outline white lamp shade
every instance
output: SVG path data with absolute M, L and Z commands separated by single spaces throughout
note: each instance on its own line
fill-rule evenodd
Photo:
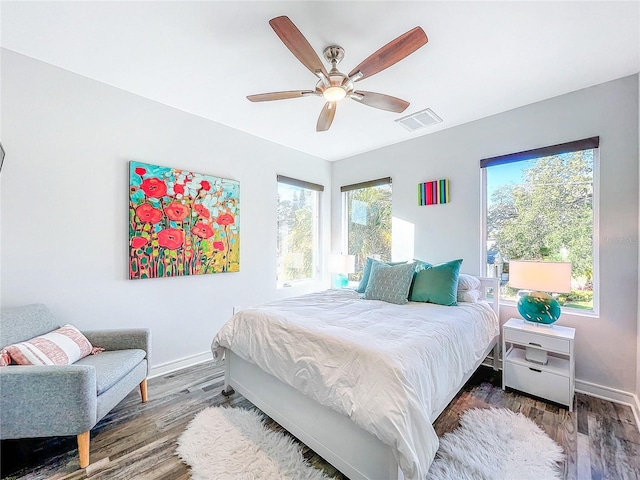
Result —
M 355 273 L 355 255 L 349 255 L 331 254 L 329 261 L 329 268 L 331 273 Z
M 571 263 L 565 262 L 547 262 L 525 261 L 509 261 L 509 284 L 512 288 L 525 289 L 537 291 L 557 293 L 567 293 L 571 291 Z

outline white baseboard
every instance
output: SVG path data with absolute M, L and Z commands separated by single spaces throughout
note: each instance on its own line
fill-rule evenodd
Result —
M 638 396 L 632 393 L 626 392 L 612 388 L 576 379 L 575 384 L 575 391 L 580 393 L 610 401 L 616 403 L 627 405 L 631 408 L 636 422 L 636 426 L 640 431 L 640 402 Z
M 194 365 L 207 361 L 212 360 L 212 351 L 207 351 L 201 353 L 188 356 L 150 367 L 150 373 L 148 378 L 152 378 L 160 376 Z

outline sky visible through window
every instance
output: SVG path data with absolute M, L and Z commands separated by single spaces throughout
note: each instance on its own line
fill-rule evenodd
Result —
M 532 160 L 517 162 L 494 166 L 490 167 L 487 173 L 487 203 L 489 207 L 492 205 L 492 198 L 495 191 L 509 184 L 522 184 L 524 179 L 523 171 L 531 167 L 535 164 L 536 160 Z

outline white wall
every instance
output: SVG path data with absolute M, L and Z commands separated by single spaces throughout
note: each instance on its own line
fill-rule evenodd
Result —
M 414 225 L 415 236 L 409 239 L 416 257 L 432 263 L 463 257 L 462 271 L 474 274 L 481 273 L 480 210 L 481 186 L 480 159 L 600 135 L 600 318 L 563 314 L 558 323 L 576 328 L 576 375 L 582 386 L 587 382 L 632 394 L 636 391 L 638 309 L 638 79 L 636 75 L 558 97 L 340 161 L 333 164 L 332 249 L 339 252 L 341 235 L 340 211 L 341 207 L 340 186 L 391 175 L 393 182 L 393 216 Z M 442 178 L 450 178 L 451 203 L 437 206 L 417 206 L 417 183 Z M 516 308 L 503 308 L 502 321 L 517 315 Z M 406 241 L 394 234 L 394 243 Z
M 327 188 L 321 204 L 325 246 L 330 242 L 330 163 L 106 85 L 6 50 L 2 50 L 2 141 L 7 154 L 0 178 L 2 214 L 1 299 L 3 307 L 35 302 L 46 303 L 60 320 L 85 329 L 129 327 L 149 327 L 153 336 L 152 364 L 156 366 L 209 350 L 214 334 L 231 315 L 233 305 L 248 306 L 286 295 L 301 294 L 318 286 L 276 290 L 276 173 L 321 184 Z M 240 180 L 241 272 L 237 273 L 128 281 L 128 163 L 130 159 Z M 321 285 L 328 285 L 328 274 Z

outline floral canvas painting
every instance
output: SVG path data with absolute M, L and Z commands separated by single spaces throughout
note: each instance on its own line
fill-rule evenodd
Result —
M 131 279 L 170 277 L 239 271 L 239 181 L 172 168 L 152 165 L 131 161 L 130 166 L 129 218 L 129 270 Z

